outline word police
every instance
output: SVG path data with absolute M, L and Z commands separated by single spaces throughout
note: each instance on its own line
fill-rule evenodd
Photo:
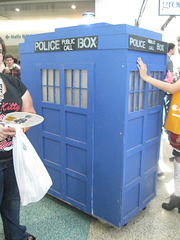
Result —
M 98 37 L 96 36 L 89 36 L 85 37 L 72 38 L 60 39 L 43 41 L 36 41 L 35 44 L 35 52 L 46 52 L 61 51 L 65 51 L 82 50 L 97 49 L 98 47 Z

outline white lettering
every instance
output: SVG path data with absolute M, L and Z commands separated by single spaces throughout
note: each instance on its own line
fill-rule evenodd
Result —
M 58 40 L 53 40 L 51 41 L 46 41 L 42 42 L 44 41 L 39 42 L 35 42 L 35 51 L 49 51 L 60 50 L 60 41 Z
M 86 37 L 84 38 L 78 38 L 78 48 L 97 48 L 97 44 L 96 43 L 97 37 L 92 38 L 94 37 Z
M 145 49 L 146 43 L 146 41 L 135 39 L 131 37 L 130 40 L 130 45 L 133 45 L 134 47 L 141 48 Z
M 64 51 L 72 51 L 73 49 L 71 44 L 69 45 L 64 45 L 64 49 L 63 47 Z
M 62 44 L 64 45 L 75 44 L 75 39 L 73 38 L 71 39 L 62 39 Z
M 156 41 L 154 40 L 148 39 L 148 43 L 151 44 L 155 45 Z
M 78 38 L 78 48 L 83 48 L 83 38 Z
M 157 43 L 157 50 L 162 51 L 163 53 L 164 49 L 164 45 Z
M 149 46 L 149 50 L 155 51 L 154 50 L 154 46 Z
M 94 48 L 92 47 L 97 48 L 96 42 L 95 42 L 97 38 L 97 37 L 92 38 L 91 36 L 91 48 Z

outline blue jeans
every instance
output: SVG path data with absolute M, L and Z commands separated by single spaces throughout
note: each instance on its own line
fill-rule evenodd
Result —
M 7 162 L 0 162 L 0 211 L 3 223 L 5 238 L 7 240 L 23 240 L 27 239 L 28 235 L 28 233 L 26 233 L 26 228 L 25 226 L 21 226 L 19 222 L 20 208 L 20 198 L 18 189 L 14 172 L 13 161 L 11 160 Z

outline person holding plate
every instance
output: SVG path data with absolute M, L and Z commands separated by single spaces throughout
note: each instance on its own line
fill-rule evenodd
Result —
M 36 238 L 30 234 L 26 232 L 26 227 L 21 225 L 20 224 L 20 198 L 16 180 L 14 172 L 12 150 L 13 147 L 11 138 L 15 136 L 16 132 L 14 127 L 5 127 L 3 123 L 3 119 L 8 113 L 15 112 L 23 112 L 36 113 L 33 104 L 31 96 L 25 85 L 18 79 L 14 77 L 0 73 L 0 138 L 0 212 L 2 219 L 4 231 L 5 239 L 8 240 L 35 240 Z M 0 65 L 1 65 L 5 56 L 6 52 L 6 47 L 4 41 L 0 36 Z M 27 131 L 28 127 L 24 130 Z

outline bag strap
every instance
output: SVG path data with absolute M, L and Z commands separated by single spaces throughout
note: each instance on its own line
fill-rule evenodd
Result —
M 4 98 L 3 93 L 2 80 L 1 76 L 0 78 L 0 107 L 1 109 L 2 102 Z M 0 112 L 1 114 L 1 110 Z

